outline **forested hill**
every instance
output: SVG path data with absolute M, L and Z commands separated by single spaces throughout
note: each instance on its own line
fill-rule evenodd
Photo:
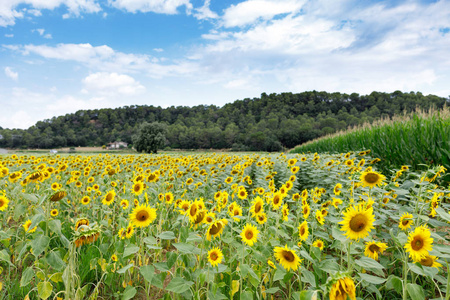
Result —
M 277 151 L 285 147 L 290 148 L 314 138 L 365 122 L 413 110 L 417 107 L 426 108 L 430 107 L 441 108 L 446 104 L 450 105 L 450 99 L 432 95 L 424 96 L 420 92 L 403 93 L 399 91 L 388 93 L 374 92 L 368 95 L 333 93 L 312 91 L 302 93 L 262 94 L 260 98 L 238 100 L 220 107 L 212 105 L 202 105 L 191 107 L 182 106 L 165 108 L 150 106 L 129 106 L 113 109 L 82 110 L 69 114 L 38 122 L 27 130 L 0 129 L 0 147 L 15 148 L 53 148 L 69 146 L 100 146 L 115 141 L 124 141 L 131 144 L 131 138 L 139 124 L 144 121 L 151 122 L 155 121 L 164 122 L 168 125 L 167 146 L 173 148 L 189 149 L 230 148 L 237 150 L 250 150 Z

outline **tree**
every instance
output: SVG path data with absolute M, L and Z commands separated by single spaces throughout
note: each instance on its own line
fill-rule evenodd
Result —
M 137 152 L 153 153 L 157 153 L 158 148 L 160 148 L 165 145 L 166 141 L 167 126 L 164 124 L 156 122 L 150 123 L 144 122 L 139 126 L 138 133 L 133 136 L 132 140 Z

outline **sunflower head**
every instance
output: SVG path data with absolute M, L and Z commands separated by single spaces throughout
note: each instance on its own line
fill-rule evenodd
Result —
M 324 243 L 321 239 L 317 239 L 313 242 L 312 246 L 315 247 L 319 248 L 322 251 L 324 247 Z
M 404 246 L 410 257 L 416 262 L 418 262 L 428 255 L 432 248 L 433 238 L 431 238 L 431 234 L 429 229 L 425 226 L 418 226 L 414 231 L 409 233 L 407 242 Z
M 298 257 L 295 251 L 296 250 L 289 249 L 286 244 L 285 247 L 275 247 L 274 250 L 274 254 L 276 258 L 283 267 L 288 271 L 291 269 L 296 270 L 297 270 L 302 260 Z
M 4 211 L 7 208 L 9 203 L 9 199 L 4 196 L 5 195 L 0 195 L 0 211 Z
M 307 221 L 306 220 L 300 224 L 298 228 L 299 232 L 299 237 L 301 241 L 305 241 L 308 238 L 309 234 L 309 230 Z
M 408 230 L 414 223 L 413 219 L 413 215 L 409 213 L 404 213 L 400 218 L 399 225 L 398 225 L 400 229 L 404 230 Z
M 355 206 L 352 206 L 344 212 L 344 220 L 338 223 L 342 225 L 341 231 L 345 231 L 345 235 L 349 238 L 355 240 L 359 240 L 360 238 L 364 238 L 369 235 L 370 231 L 374 228 L 373 224 L 374 220 L 373 208 L 366 209 L 363 205 L 359 205 Z
M 132 224 L 137 227 L 146 227 L 156 219 L 156 209 L 146 205 L 147 204 L 142 204 L 141 206 L 140 204 L 134 208 L 132 212 L 129 216 Z
M 65 190 L 62 190 L 58 191 L 54 193 L 50 196 L 49 200 L 53 202 L 57 202 L 61 200 L 62 199 L 67 196 L 67 192 Z
M 365 251 L 364 253 L 366 256 L 371 258 L 375 260 L 378 260 L 378 255 L 383 253 L 387 248 L 387 244 L 379 242 L 372 241 L 367 243 L 366 244 Z
M 442 267 L 442 264 L 438 263 L 437 260 L 438 258 L 435 256 L 429 255 L 427 255 L 423 257 L 419 262 L 422 266 L 433 267 L 437 268 Z
M 332 300 L 345 300 L 348 298 L 354 300 L 356 299 L 355 286 L 355 285 L 352 279 L 348 277 L 342 277 L 334 282 L 334 283 L 331 287 L 329 294 L 329 299 Z
M 257 239 L 259 232 L 255 226 L 249 223 L 245 225 L 240 235 L 243 242 L 250 246 L 254 246 L 252 245 L 257 242 Z
M 223 259 L 223 254 L 221 250 L 217 247 L 213 248 L 208 252 L 208 260 L 210 264 L 214 267 L 221 263 Z
M 207 240 L 210 241 L 212 236 L 213 237 L 216 238 L 216 237 L 220 237 L 224 229 L 224 228 L 228 222 L 226 219 L 220 219 L 222 220 L 217 220 L 211 223 L 207 231 Z
M 361 182 L 363 187 L 367 186 L 371 188 L 381 185 L 382 183 L 386 178 L 385 176 L 380 173 L 373 171 L 367 171 L 367 170 L 361 174 L 360 179 Z

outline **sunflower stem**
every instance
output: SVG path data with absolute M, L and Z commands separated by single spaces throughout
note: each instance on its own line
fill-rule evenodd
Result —
M 351 256 L 350 254 L 351 250 L 351 246 L 352 242 L 350 241 L 349 240 L 347 255 L 348 272 L 351 274 L 353 270 L 352 271 Z
M 407 300 L 407 288 L 406 290 L 407 282 L 407 275 L 408 271 L 407 266 L 407 258 L 405 254 L 403 253 L 404 264 L 403 267 L 403 293 L 402 298 L 403 300 Z

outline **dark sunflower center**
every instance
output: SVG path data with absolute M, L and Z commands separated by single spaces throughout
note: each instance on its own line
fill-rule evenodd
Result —
M 149 217 L 149 215 L 147 211 L 143 210 L 139 211 L 136 215 L 136 219 L 140 221 L 146 221 Z
M 190 210 L 190 214 L 191 216 L 195 216 L 197 212 L 197 208 L 194 204 L 193 206 L 191 206 Z
M 367 225 L 367 221 L 368 221 L 365 215 L 361 214 L 356 214 L 350 221 L 350 222 L 349 226 L 352 231 L 357 232 L 364 230 Z
M 279 197 L 275 197 L 273 201 L 273 202 L 276 206 L 280 201 L 280 198 Z
M 166 196 L 166 202 L 170 202 L 171 201 L 171 197 L 170 196 Z
M 369 246 L 369 250 L 373 253 L 378 252 L 380 249 L 380 247 L 375 244 L 373 244 Z
M 0 200 L 0 207 L 3 207 L 5 202 L 1 199 Z
M 407 226 L 409 224 L 409 220 L 403 220 L 402 223 L 403 226 Z
M 376 183 L 379 179 L 379 175 L 375 173 L 368 173 L 364 178 L 366 182 L 370 183 L 371 184 Z
M 108 193 L 106 197 L 106 201 L 109 201 L 107 202 L 112 201 L 113 197 L 113 195 L 109 193 Z
M 411 243 L 411 246 L 413 250 L 418 251 L 422 249 L 423 247 L 423 241 L 420 236 L 419 238 L 418 236 L 416 237 L 415 237 Z
M 305 233 L 305 228 L 303 227 L 302 226 L 300 230 L 300 234 L 302 237 Z
M 258 203 L 260 202 L 256 203 L 255 208 L 255 212 L 256 214 L 260 212 L 262 207 L 260 203 Z
M 214 252 L 210 254 L 210 258 L 212 261 L 216 261 L 218 258 L 218 257 L 217 253 Z
M 294 262 L 295 258 L 292 252 L 290 251 L 283 251 L 282 256 L 283 254 L 284 259 L 289 262 Z
M 234 216 L 239 215 L 239 210 L 236 210 L 233 212 Z
M 134 187 L 134 191 L 137 192 L 141 191 L 140 190 L 140 185 L 135 185 Z
M 219 233 L 222 227 L 223 226 L 219 223 L 217 224 L 215 224 L 211 226 L 210 231 L 209 231 L 211 235 L 215 235 Z
M 420 264 L 426 266 L 430 267 L 432 266 L 434 261 L 433 260 L 432 258 L 428 256 L 428 257 L 421 259 Z
M 246 239 L 250 240 L 251 239 L 253 238 L 253 232 L 251 230 L 247 230 L 245 234 Z

